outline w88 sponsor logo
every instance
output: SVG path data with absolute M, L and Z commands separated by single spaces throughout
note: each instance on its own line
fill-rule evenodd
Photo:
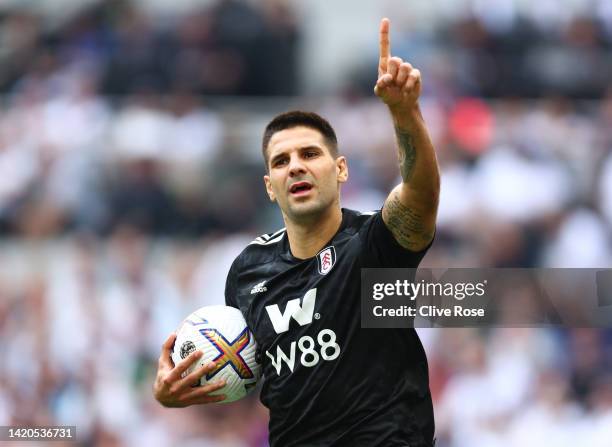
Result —
M 277 344 L 275 355 L 268 350 L 266 354 L 270 359 L 279 376 L 285 362 L 292 373 L 294 370 L 296 359 L 305 367 L 313 367 L 321 361 L 331 361 L 337 359 L 341 350 L 336 340 L 336 333 L 330 329 L 322 329 L 314 340 L 310 335 L 301 336 L 297 341 L 291 341 L 288 354 Z M 281 334 L 289 331 L 290 321 L 295 320 L 301 327 L 312 323 L 314 310 L 316 302 L 317 289 L 314 288 L 305 293 L 301 305 L 299 297 L 288 301 L 282 313 L 277 303 L 265 307 L 276 334 Z M 298 348 L 300 352 L 299 357 L 296 351 Z
M 278 375 L 280 375 L 283 368 L 283 363 L 286 363 L 290 371 L 293 372 L 295 367 L 296 358 L 298 358 L 300 363 L 305 367 L 313 367 L 321 361 L 331 361 L 336 359 L 340 355 L 341 349 L 339 345 L 336 341 L 336 335 L 334 331 L 330 329 L 323 329 L 318 334 L 315 341 L 311 336 L 307 335 L 302 336 L 296 341 L 291 342 L 288 356 L 285 352 L 278 344 L 276 347 L 276 355 L 273 355 L 270 351 L 266 351 L 266 354 L 270 359 Z M 296 348 L 300 350 L 299 357 L 296 357 L 297 353 Z

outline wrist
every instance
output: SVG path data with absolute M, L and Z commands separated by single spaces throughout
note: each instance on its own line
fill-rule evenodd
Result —
M 389 110 L 392 116 L 393 122 L 396 127 L 405 128 L 410 128 L 423 122 L 423 120 L 419 104 L 420 103 L 416 102 L 409 106 L 402 105 L 393 107 L 389 106 Z

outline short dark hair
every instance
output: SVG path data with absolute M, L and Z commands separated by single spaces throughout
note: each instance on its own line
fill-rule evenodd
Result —
M 294 127 L 303 126 L 319 131 L 322 135 L 326 144 L 329 148 L 331 154 L 335 159 L 338 155 L 338 147 L 337 138 L 334 130 L 328 121 L 319 115 L 313 112 L 295 110 L 282 113 L 273 118 L 266 127 L 263 135 L 262 146 L 262 152 L 267 169 L 268 161 L 268 156 L 267 149 L 272 136 L 277 132 Z

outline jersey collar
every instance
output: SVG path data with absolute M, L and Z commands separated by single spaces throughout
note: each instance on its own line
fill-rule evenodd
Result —
M 281 258 L 289 262 L 294 263 L 298 263 L 313 260 L 316 256 L 306 259 L 300 259 L 293 256 L 290 249 L 287 232 L 285 232 L 282 239 L 278 245 L 278 253 Z M 347 226 L 352 217 L 349 211 L 345 208 L 341 208 L 342 214 L 342 219 L 341 224 L 338 230 L 327 243 L 322 246 L 321 249 L 333 244 L 334 240 Z

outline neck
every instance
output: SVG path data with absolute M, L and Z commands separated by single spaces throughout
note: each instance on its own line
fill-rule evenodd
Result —
M 342 212 L 339 206 L 332 207 L 323 214 L 310 219 L 297 222 L 284 215 L 288 239 L 293 256 L 299 259 L 306 259 L 315 256 L 334 235 L 340 227 L 342 219 Z

